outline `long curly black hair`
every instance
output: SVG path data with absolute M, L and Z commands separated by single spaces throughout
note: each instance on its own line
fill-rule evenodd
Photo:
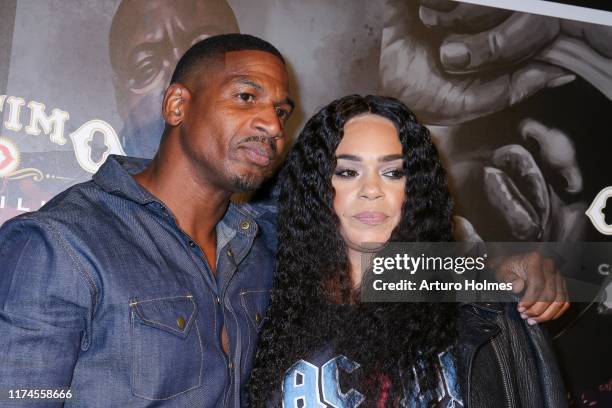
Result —
M 342 354 L 361 365 L 355 388 L 367 396 L 363 406 L 376 406 L 384 397 L 388 406 L 396 406 L 403 397 L 402 387 L 407 385 L 407 375 L 419 360 L 421 393 L 436 386 L 437 355 L 454 344 L 456 337 L 456 305 L 448 303 L 355 303 L 349 275 L 347 248 L 340 234 L 340 221 L 333 209 L 334 192 L 331 181 L 336 164 L 335 151 L 343 136 L 344 125 L 352 118 L 367 113 L 383 116 L 395 124 L 403 148 L 406 198 L 401 219 L 389 241 L 417 242 L 452 241 L 451 221 L 453 204 L 447 188 L 446 175 L 428 131 L 400 101 L 390 97 L 352 95 L 334 101 L 322 109 L 308 121 L 291 151 L 280 175 L 277 269 L 267 319 L 261 333 L 249 387 L 251 407 L 267 405 L 273 393 L 280 391 L 285 373 L 293 364 L 331 345 L 336 354 Z

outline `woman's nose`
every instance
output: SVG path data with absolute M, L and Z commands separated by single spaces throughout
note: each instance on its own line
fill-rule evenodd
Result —
M 369 175 L 364 178 L 360 190 L 360 197 L 371 200 L 375 200 L 384 196 L 384 192 L 380 184 L 379 176 L 375 175 Z

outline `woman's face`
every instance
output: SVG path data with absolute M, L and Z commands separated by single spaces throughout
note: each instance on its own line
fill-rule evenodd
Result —
M 341 234 L 348 248 L 362 252 L 368 249 L 361 244 L 386 242 L 401 218 L 402 206 L 404 202 L 406 177 L 403 170 L 403 159 L 402 148 L 396 128 L 390 120 L 374 114 L 365 114 L 353 118 L 345 124 L 343 137 L 336 150 L 337 165 L 332 178 L 332 185 L 335 190 L 333 206 L 341 224 Z

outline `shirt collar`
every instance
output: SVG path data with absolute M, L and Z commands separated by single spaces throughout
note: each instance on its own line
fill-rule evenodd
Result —
M 158 202 L 160 201 L 140 185 L 132 176 L 143 171 L 151 160 L 132 157 L 114 155 L 110 155 L 105 162 L 93 176 L 92 180 L 104 190 L 112 194 L 121 196 L 143 205 L 153 202 Z
M 98 171 L 92 178 L 96 184 L 109 193 L 121 196 L 143 205 L 151 203 L 158 203 L 162 205 L 161 201 L 145 189 L 132 177 L 145 170 L 151 160 L 126 156 L 110 155 Z M 227 242 L 233 238 L 236 233 L 252 237 L 256 234 L 258 227 L 255 221 L 260 214 L 257 210 L 248 204 L 237 204 L 230 202 L 227 210 L 220 222 L 223 226 L 218 226 L 217 233 L 221 232 L 222 240 Z

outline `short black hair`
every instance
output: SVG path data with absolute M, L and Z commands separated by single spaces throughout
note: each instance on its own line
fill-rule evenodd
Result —
M 277 56 L 284 64 L 285 62 L 281 54 L 278 49 L 268 42 L 252 35 L 235 33 L 212 36 L 198 42 L 188 49 L 178 62 L 172 77 L 170 83 L 184 83 L 196 68 L 204 61 L 221 56 L 227 52 L 248 50 L 263 51 Z

